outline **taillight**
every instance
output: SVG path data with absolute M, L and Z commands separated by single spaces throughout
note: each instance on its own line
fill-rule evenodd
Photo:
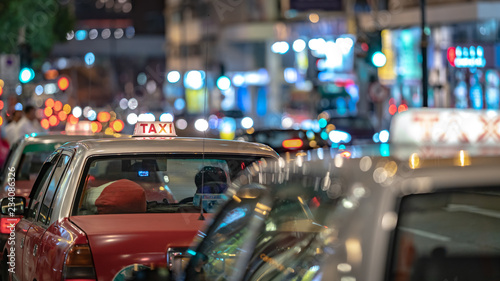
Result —
M 0 220 L 0 233 L 4 234 L 8 234 L 12 232 L 15 226 L 20 220 L 20 218 L 16 218 L 2 217 Z
M 82 281 L 87 281 L 96 280 L 96 278 L 92 256 L 89 245 L 73 245 L 67 254 L 63 272 L 63 280 Z
M 300 139 L 287 139 L 289 140 L 285 140 L 282 142 L 282 146 L 287 149 L 294 149 L 301 148 L 303 145 L 303 141 Z

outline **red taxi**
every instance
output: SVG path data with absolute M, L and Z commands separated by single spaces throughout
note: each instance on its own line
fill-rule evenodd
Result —
M 277 158 L 277 154 L 269 147 L 261 144 L 232 141 L 190 138 L 176 138 L 173 125 L 157 122 L 137 123 L 134 139 L 85 140 L 66 144 L 58 148 L 44 163 L 35 182 L 26 207 L 24 197 L 5 198 L 2 202 L 2 214 L 23 214 L 24 218 L 18 223 L 11 238 L 5 247 L 8 253 L 2 260 L 3 276 L 17 280 L 126 280 L 134 269 L 152 266 L 167 266 L 171 269 L 182 262 L 184 253 L 196 234 L 215 207 L 225 200 L 224 192 L 237 173 L 249 165 L 255 165 L 263 158 Z
M 113 137 L 113 135 L 95 135 L 81 130 L 77 131 L 66 128 L 65 133 L 41 134 L 33 134 L 24 138 L 13 144 L 10 150 L 2 172 L 0 175 L 0 181 L 2 188 L 0 191 L 0 198 L 8 197 L 10 188 L 16 196 L 21 196 L 28 198 L 33 184 L 42 165 L 46 158 L 58 147 L 67 142 L 94 138 Z M 2 249 L 9 236 L 11 230 L 10 226 L 18 222 L 20 217 L 11 217 L 0 215 L 0 248 Z

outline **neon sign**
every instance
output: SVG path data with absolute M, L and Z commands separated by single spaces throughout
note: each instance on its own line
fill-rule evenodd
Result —
M 448 48 L 447 53 L 447 58 L 451 66 L 459 68 L 482 67 L 486 66 L 486 60 L 484 57 L 484 50 L 482 46 L 478 46 L 462 47 L 458 46 L 456 47 L 452 47 Z

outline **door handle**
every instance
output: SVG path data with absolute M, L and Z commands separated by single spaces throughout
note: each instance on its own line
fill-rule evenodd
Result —
M 24 244 L 25 238 L 24 236 L 21 240 L 20 247 L 22 250 L 24 246 Z
M 38 249 L 38 245 L 36 244 L 35 244 L 33 250 L 33 256 L 37 256 L 36 255 Z

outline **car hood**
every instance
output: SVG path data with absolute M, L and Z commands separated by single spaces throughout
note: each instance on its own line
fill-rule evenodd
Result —
M 118 275 L 125 276 L 131 273 L 134 264 L 166 266 L 166 253 L 168 248 L 186 248 L 190 246 L 197 231 L 203 227 L 205 220 L 198 220 L 200 214 L 194 213 L 168 214 L 149 214 L 88 215 L 84 216 L 74 216 L 69 219 L 85 232 L 88 238 L 96 272 L 97 280 L 121 280 Z

